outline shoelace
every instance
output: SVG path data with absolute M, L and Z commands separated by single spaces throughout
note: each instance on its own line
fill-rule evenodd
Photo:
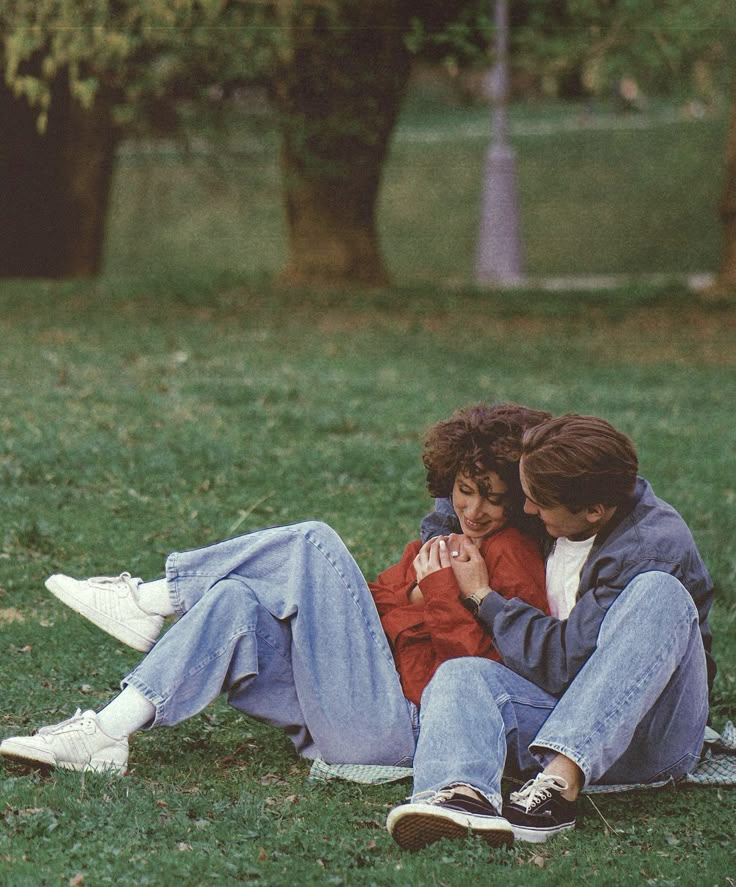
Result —
M 539 773 L 534 779 L 530 780 L 518 791 L 510 793 L 510 801 L 521 806 L 528 812 L 542 802 L 552 797 L 552 790 L 562 792 L 568 788 L 568 782 L 561 777 Z
M 429 804 L 437 804 L 452 799 L 456 794 L 455 788 L 451 786 L 442 789 L 438 791 L 426 790 L 418 793 L 411 796 L 410 802 L 421 802 Z
M 137 602 L 138 581 L 134 580 L 130 573 L 126 571 L 115 577 L 92 577 L 87 580 L 91 585 L 102 586 L 118 586 L 117 591 L 118 595 L 127 595 L 129 591 Z
M 73 716 L 61 722 L 54 725 L 44 726 L 41 727 L 36 730 L 36 734 L 52 734 L 69 725 L 82 719 L 82 712 L 80 708 L 78 708 Z

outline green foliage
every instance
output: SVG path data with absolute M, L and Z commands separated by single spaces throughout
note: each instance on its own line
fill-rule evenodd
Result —
M 687 87 L 697 61 L 722 70 L 732 48 L 736 31 L 736 15 L 730 0 L 701 0 L 684 4 L 678 0 L 616 0 L 604 3 L 599 0 L 569 0 L 550 13 L 549 4 L 530 0 L 525 5 L 526 14 L 519 15 L 514 33 L 515 62 L 538 76 L 541 68 L 559 80 L 577 72 L 585 91 L 596 94 L 611 90 L 622 76 L 633 76 L 648 90 L 660 94 Z
M 507 0 L 510 28 L 511 62 L 524 85 L 541 84 L 542 90 L 565 88 L 566 81 L 577 80 L 576 91 L 599 95 L 611 90 L 622 76 L 633 76 L 647 89 L 660 95 L 687 88 L 697 64 L 706 64 L 718 79 L 731 76 L 727 65 L 736 44 L 736 13 L 730 0 L 697 0 L 685 3 L 680 0 L 569 0 L 552 4 L 545 0 Z M 486 65 L 493 56 L 494 2 L 470 0 L 447 26 L 438 29 L 418 18 L 410 35 L 412 49 L 431 59 L 442 59 L 452 72 L 462 65 Z
M 5 80 L 18 95 L 23 95 L 46 116 L 56 77 L 67 76 L 74 96 L 88 108 L 101 87 L 116 94 L 120 121 L 130 124 L 150 102 L 164 98 L 201 97 L 215 88 L 217 97 L 245 84 L 274 84 L 291 53 L 294 27 L 303 32 L 327 23 L 324 39 L 355 26 L 367 34 L 377 31 L 390 19 L 390 4 L 356 4 L 350 0 L 140 0 L 93 0 L 79 5 L 62 0 L 5 0 L 0 9 L 0 54 Z M 722 67 L 734 45 L 736 18 L 730 0 L 698 0 L 694 2 L 647 0 L 571 0 L 551 6 L 546 0 L 527 0 L 510 4 L 514 65 L 537 78 L 582 70 L 591 92 L 598 92 L 623 74 L 637 75 L 645 85 L 667 91 L 675 80 L 689 75 L 697 60 Z M 454 72 L 460 64 L 486 63 L 493 29 L 489 3 L 467 0 L 451 9 L 437 4 L 415 2 L 405 40 L 412 51 L 443 60 Z
M 40 0 L 31 4 L 20 0 L 7 0 L 0 9 L 0 59 L 3 63 L 5 79 L 17 95 L 22 95 L 41 109 L 43 125 L 57 76 L 67 77 L 73 94 L 82 105 L 90 108 L 100 87 L 115 97 L 120 122 L 130 123 L 146 103 L 163 97 L 196 98 L 218 84 L 261 82 L 270 72 L 289 35 L 278 4 L 228 2 L 224 0 L 126 0 L 114 4 L 104 0 L 92 0 L 83 4 L 71 4 L 63 0 Z

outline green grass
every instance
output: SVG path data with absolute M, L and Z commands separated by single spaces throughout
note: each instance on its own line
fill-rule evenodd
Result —
M 580 107 L 519 105 L 511 110 L 512 140 L 516 153 L 525 268 L 530 275 L 708 273 L 718 268 L 720 236 L 717 208 L 723 173 L 726 125 L 725 115 L 695 121 L 679 118 L 672 106 L 641 116 L 615 115 L 602 105 L 584 125 Z M 191 154 L 188 160 L 175 150 L 148 150 L 129 144 L 119 160 L 113 197 L 106 266 L 110 273 L 127 273 L 134 268 L 150 273 L 188 267 L 195 273 L 204 263 L 225 273 L 270 274 L 284 265 L 286 245 L 275 136 L 265 123 L 253 134 L 243 120 L 233 120 L 229 142 L 235 153 Z M 399 122 L 384 173 L 378 221 L 386 262 L 397 283 L 467 285 L 473 278 L 485 160 L 491 133 L 491 112 L 483 107 L 446 107 L 428 102 L 409 101 Z M 207 134 L 193 130 L 199 140 Z
M 0 552 L 0 736 L 65 718 L 76 705 L 101 708 L 137 655 L 88 625 L 45 593 L 41 582 L 53 570 L 95 575 L 125 569 L 147 577 L 159 576 L 166 553 L 267 524 L 318 516 L 336 526 L 369 576 L 396 559 L 429 507 L 419 455 L 422 430 L 457 406 L 483 399 L 511 399 L 559 412 L 571 410 L 601 414 L 636 438 L 644 474 L 688 519 L 719 588 L 713 620 L 720 671 L 715 692 L 715 727 L 736 716 L 736 487 L 733 482 L 736 308 L 730 303 L 703 303 L 685 290 L 641 288 L 609 293 L 480 292 L 416 284 L 375 292 L 290 292 L 227 269 L 186 264 L 178 270 L 117 274 L 92 283 L 0 282 L 2 545 Z M 283 735 L 220 704 L 177 728 L 138 734 L 132 743 L 130 776 L 117 780 L 63 773 L 42 776 L 1 763 L 0 885 L 66 885 L 82 872 L 85 884 L 182 884 L 463 885 L 475 881 L 512 885 L 599 884 L 731 884 L 736 870 L 732 841 L 736 796 L 730 789 L 684 789 L 583 801 L 579 830 L 545 846 L 490 852 L 478 842 L 442 843 L 417 854 L 400 852 L 384 830 L 385 814 L 406 794 L 408 786 L 314 785 Z

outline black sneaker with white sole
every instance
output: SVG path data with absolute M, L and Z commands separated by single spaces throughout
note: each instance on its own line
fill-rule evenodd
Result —
M 575 828 L 576 820 L 576 802 L 565 799 L 562 794 L 568 787 L 568 783 L 561 777 L 540 773 L 534 779 L 529 781 L 517 792 L 512 792 L 508 803 L 503 806 L 503 815 L 509 821 L 516 839 L 531 842 L 544 842 L 550 837 Z
M 476 799 L 457 793 L 452 786 L 436 792 L 429 792 L 426 801 L 419 796 L 391 810 L 387 819 L 387 829 L 396 842 L 404 849 L 417 850 L 444 838 L 460 839 L 472 834 L 480 837 L 491 847 L 512 846 L 514 838 L 511 826 L 484 797 Z

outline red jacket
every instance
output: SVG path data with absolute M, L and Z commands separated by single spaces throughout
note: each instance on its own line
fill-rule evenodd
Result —
M 466 656 L 477 656 L 500 660 L 491 635 L 461 603 L 459 588 L 450 566 L 428 575 L 419 584 L 424 600 L 419 603 L 409 603 L 408 594 L 417 581 L 413 562 L 421 546 L 421 540 L 408 543 L 400 562 L 380 574 L 374 583 L 368 583 L 391 646 L 405 696 L 418 705 L 423 690 L 440 664 L 448 659 Z M 490 586 L 506 598 L 519 597 L 547 614 L 544 564 L 536 543 L 515 529 L 507 528 L 484 540 L 480 548 L 488 569 Z

